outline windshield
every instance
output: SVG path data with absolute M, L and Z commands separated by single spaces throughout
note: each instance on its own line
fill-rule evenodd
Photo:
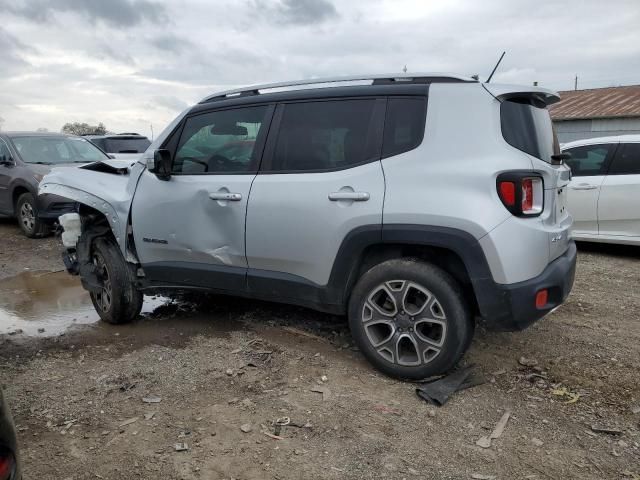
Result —
M 546 105 L 537 102 L 533 99 L 525 99 L 515 98 L 504 101 L 501 105 L 501 125 L 503 137 L 510 145 L 550 164 L 552 155 L 559 153 L 559 147 L 554 129 Z
M 82 138 L 76 137 L 54 136 L 16 136 L 11 139 L 22 160 L 26 163 L 46 164 L 49 165 L 69 163 L 87 163 L 97 161 L 102 161 L 109 158 L 103 152 L 88 141 Z
M 151 142 L 143 136 L 142 138 L 108 138 L 104 140 L 104 147 L 106 152 L 111 153 L 142 153 L 146 151 Z

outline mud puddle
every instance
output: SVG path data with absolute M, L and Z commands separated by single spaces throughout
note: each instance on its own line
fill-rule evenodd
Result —
M 63 272 L 38 272 L 28 271 L 0 281 L 0 335 L 15 333 L 21 330 L 23 335 L 52 336 L 58 335 L 77 325 L 93 324 L 99 320 L 88 294 L 82 287 L 78 278 Z M 148 314 L 170 302 L 166 297 L 145 297 L 142 313 Z

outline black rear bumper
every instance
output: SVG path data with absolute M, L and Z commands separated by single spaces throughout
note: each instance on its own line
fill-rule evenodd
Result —
M 540 275 L 532 279 L 518 283 L 505 285 L 496 283 L 491 279 L 476 282 L 474 286 L 479 302 L 479 306 L 483 322 L 489 330 L 504 331 L 511 331 L 522 330 L 543 317 L 553 309 L 562 304 L 569 294 L 574 283 L 577 254 L 576 244 L 572 241 L 564 254 L 549 264 Z M 542 289 L 548 289 L 548 299 L 547 304 L 540 308 L 536 307 L 536 293 Z M 490 301 L 480 301 L 481 297 Z

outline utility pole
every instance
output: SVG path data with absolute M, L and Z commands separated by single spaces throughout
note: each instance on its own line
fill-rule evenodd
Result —
M 403 72 L 406 73 L 407 72 L 407 68 L 406 64 L 403 68 Z
M 578 76 L 576 73 L 574 83 L 574 90 L 577 91 L 578 81 Z
M 151 138 L 152 142 L 154 139 L 154 135 L 153 126 L 154 125 L 150 124 L 151 133 L 152 139 Z

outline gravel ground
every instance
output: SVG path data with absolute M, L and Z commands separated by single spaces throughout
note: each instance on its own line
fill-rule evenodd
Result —
M 432 408 L 414 394 L 415 385 L 392 380 L 375 372 L 354 349 L 344 319 L 293 307 L 221 297 L 195 298 L 163 305 L 129 326 L 81 325 L 55 337 L 0 336 L 0 373 L 18 425 L 26 479 L 298 479 L 302 478 L 549 479 L 640 479 L 640 327 L 640 249 L 581 245 L 575 288 L 566 305 L 524 332 L 495 334 L 479 329 L 464 364 L 474 364 L 488 383 L 456 394 L 443 408 Z M 14 223 L 0 220 L 0 279 L 26 270 L 61 270 L 56 239 L 30 240 L 19 236 Z M 503 433 L 486 449 L 475 444 L 481 437 L 489 435 L 505 412 L 511 413 Z M 291 420 L 278 434 L 273 423 L 282 416 Z M 519 358 L 534 359 L 538 365 L 522 366 Z M 594 432 L 592 427 L 610 429 L 614 434 Z

